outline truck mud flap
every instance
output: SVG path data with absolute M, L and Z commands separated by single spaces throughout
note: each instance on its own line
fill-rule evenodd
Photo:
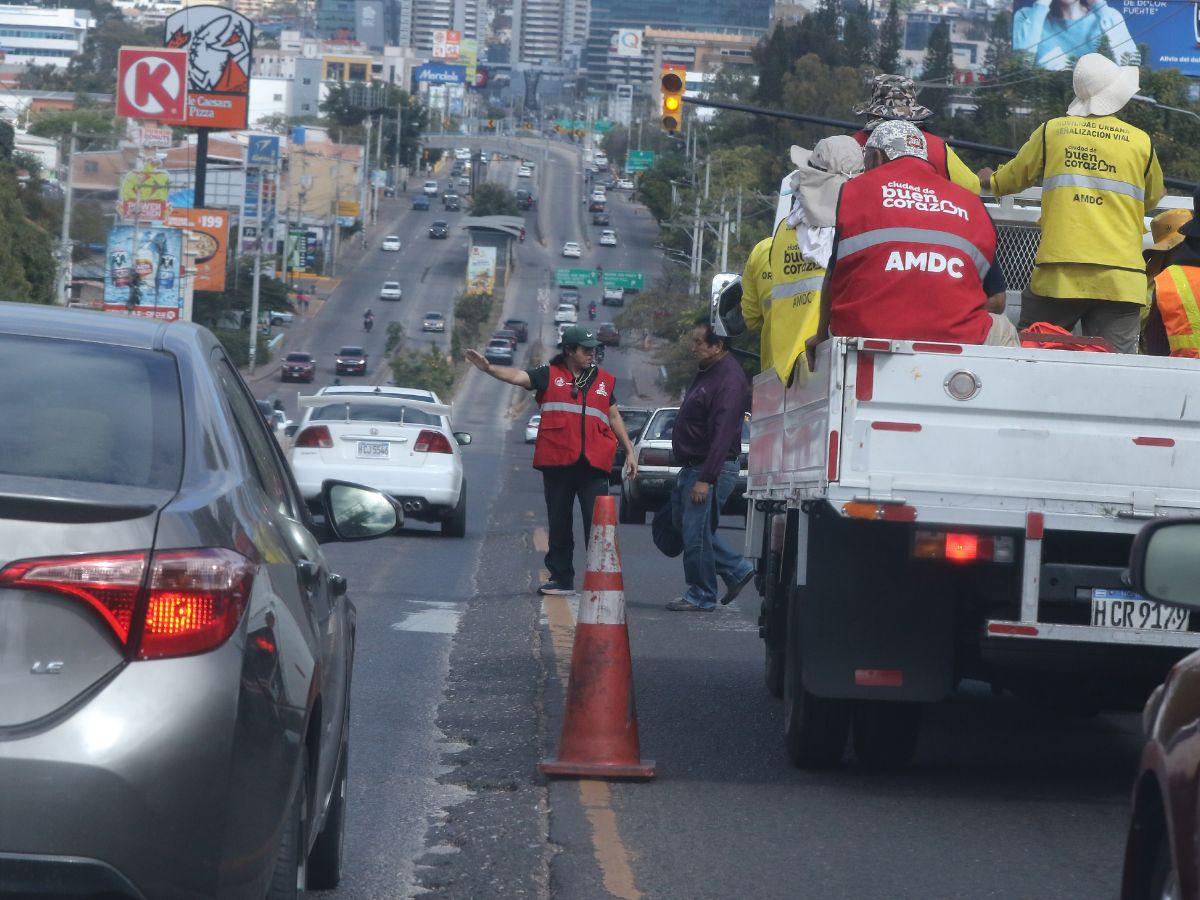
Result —
M 818 697 L 934 702 L 944 699 L 955 683 L 955 596 L 951 580 L 945 572 L 910 565 L 911 527 L 904 524 L 846 521 L 822 505 L 810 512 L 807 581 L 797 592 L 793 613 L 799 616 L 802 675 L 805 688 Z

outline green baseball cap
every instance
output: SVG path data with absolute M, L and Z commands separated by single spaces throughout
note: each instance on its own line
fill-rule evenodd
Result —
M 560 343 L 561 346 L 576 345 L 588 348 L 595 348 L 599 346 L 601 342 L 595 337 L 595 333 L 580 325 L 573 325 L 564 330 Z

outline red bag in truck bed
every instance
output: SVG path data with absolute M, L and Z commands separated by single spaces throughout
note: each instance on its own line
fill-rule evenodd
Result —
M 1094 336 L 1076 336 L 1059 326 L 1046 322 L 1036 322 L 1020 333 L 1021 346 L 1027 348 L 1053 349 L 1092 352 L 1115 352 L 1108 339 Z

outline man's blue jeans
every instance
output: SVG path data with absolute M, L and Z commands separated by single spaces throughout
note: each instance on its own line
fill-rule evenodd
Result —
M 732 460 L 723 463 L 717 483 L 711 486 L 705 504 L 694 504 L 691 499 L 692 488 L 699 476 L 699 469 L 689 466 L 683 467 L 678 475 L 672 497 L 673 520 L 684 542 L 683 560 L 685 580 L 688 586 L 682 598 L 695 605 L 706 608 L 715 607 L 717 600 L 717 575 L 728 585 L 736 584 L 752 570 L 751 564 L 727 545 L 714 529 L 716 518 L 713 506 L 719 511 L 733 491 L 738 474 L 738 461 Z

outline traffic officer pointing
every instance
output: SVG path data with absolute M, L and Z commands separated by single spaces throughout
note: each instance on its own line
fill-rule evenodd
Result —
M 578 498 L 587 542 L 595 498 L 608 493 L 610 472 L 619 441 L 626 451 L 625 476 L 632 478 L 638 470 L 635 455 L 615 399 L 615 376 L 595 364 L 596 350 L 600 345 L 593 332 L 577 324 L 564 330 L 560 352 L 546 365 L 527 370 L 494 365 L 475 349 L 466 350 L 466 359 L 475 367 L 501 381 L 533 391 L 542 413 L 534 451 L 533 466 L 542 471 L 548 518 L 548 550 L 544 561 L 551 578 L 538 589 L 541 594 L 566 595 L 574 592 L 572 512 Z

